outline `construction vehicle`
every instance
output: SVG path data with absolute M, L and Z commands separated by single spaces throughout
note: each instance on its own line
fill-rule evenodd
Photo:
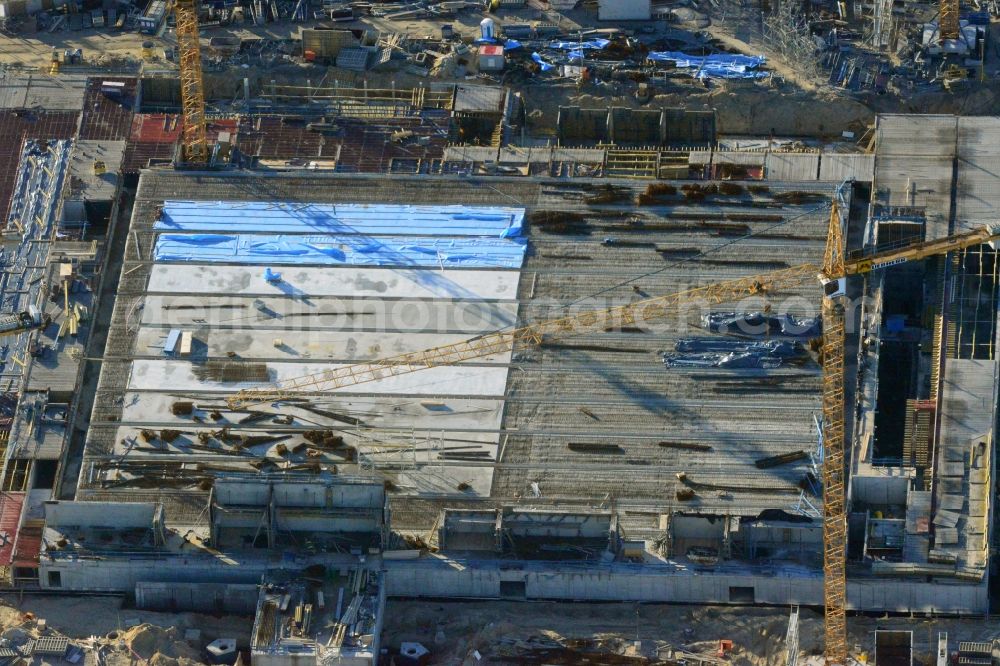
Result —
M 178 48 L 182 105 L 183 127 L 180 148 L 179 163 L 195 166 L 207 165 L 209 156 L 205 115 L 205 101 L 199 38 L 198 11 L 199 3 L 195 0 L 176 0 L 174 6 L 176 21 L 176 33 Z
M 37 328 L 42 327 L 43 321 L 42 313 L 38 307 L 34 305 L 30 305 L 28 310 L 17 313 L 0 314 L 0 336 L 10 335 Z
M 956 90 L 961 86 L 969 83 L 970 79 L 969 70 L 956 64 L 951 64 L 942 74 L 942 84 L 946 91 L 952 92 Z
M 763 274 L 721 282 L 603 310 L 586 312 L 555 320 L 536 322 L 511 331 L 490 333 L 458 343 L 369 362 L 348 365 L 262 387 L 242 390 L 226 398 L 228 406 L 236 411 L 264 403 L 293 399 L 430 368 L 511 351 L 517 344 L 534 345 L 586 333 L 597 333 L 661 319 L 688 303 L 717 304 L 735 301 L 750 295 L 767 294 L 818 279 L 823 288 L 821 362 L 823 419 L 821 433 L 823 448 L 822 472 L 825 632 L 826 663 L 847 665 L 846 602 L 846 560 L 847 534 L 845 490 L 845 422 L 844 386 L 845 328 L 844 301 L 849 277 L 986 243 L 992 245 L 1000 236 L 1000 225 L 984 227 L 973 232 L 915 244 L 885 252 L 846 257 L 844 241 L 847 204 L 840 202 L 841 189 L 832 203 L 823 265 L 808 263 Z

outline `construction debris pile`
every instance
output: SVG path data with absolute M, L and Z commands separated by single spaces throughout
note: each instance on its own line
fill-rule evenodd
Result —
M 718 54 L 702 56 L 692 56 L 679 52 L 651 52 L 647 55 L 649 60 L 655 62 L 672 62 L 677 69 L 692 71 L 692 76 L 699 79 L 712 78 L 742 78 L 753 79 L 766 77 L 767 73 L 759 69 L 765 62 L 764 56 L 748 56 L 736 54 Z
M 900 95 L 942 88 L 953 90 L 979 76 L 984 63 L 991 15 L 996 15 L 996 4 L 974 3 L 973 11 L 963 12 L 953 28 L 942 30 L 938 16 L 942 6 L 954 4 L 954 13 L 959 11 L 957 3 L 907 3 L 905 10 L 882 1 L 850 8 L 831 2 L 813 6 L 813 11 L 807 14 L 792 6 L 783 4 L 766 13 L 762 21 L 759 10 L 740 7 L 730 0 L 718 1 L 699 3 L 717 25 L 741 35 L 753 35 L 749 43 L 759 43 L 781 56 L 783 61 L 809 80 L 825 79 L 830 85 L 853 92 L 890 93 Z
M 325 470 L 335 472 L 339 463 L 356 462 L 357 450 L 344 442 L 344 438 L 331 430 L 307 427 L 307 419 L 250 411 L 238 421 L 231 422 L 214 406 L 177 400 L 171 407 L 172 415 L 189 418 L 194 426 L 211 422 L 221 426 L 218 430 L 170 429 L 141 429 L 136 437 L 129 437 L 121 443 L 127 452 L 136 454 L 107 461 L 99 467 L 104 487 L 141 487 L 151 484 L 167 484 L 178 487 L 209 484 L 216 475 L 247 470 L 266 471 L 279 468 L 314 473 Z M 224 381 L 229 377 L 245 381 L 254 381 L 242 368 L 253 364 L 218 363 L 198 367 L 204 377 Z M 216 462 L 206 462 L 192 467 L 182 459 L 184 454 L 208 454 L 223 458 Z M 177 460 L 162 460 L 155 463 L 139 458 L 142 454 L 172 454 Z M 259 427 L 274 423 L 275 431 L 261 434 Z M 253 425 L 257 430 L 245 430 Z
M 684 30 L 671 30 L 665 38 L 652 25 L 639 32 L 614 28 L 562 27 L 562 21 L 525 20 L 521 17 L 484 18 L 476 35 L 461 34 L 452 24 L 441 24 L 440 35 L 430 36 L 387 31 L 385 22 L 419 19 L 463 21 L 483 9 L 483 2 L 467 0 L 413 3 L 400 2 L 365 5 L 334 0 L 319 3 L 302 0 L 244 0 L 234 3 L 203 3 L 199 10 L 199 24 L 210 44 L 202 53 L 206 71 L 251 64 L 268 67 L 291 63 L 316 63 L 361 72 L 380 68 L 399 70 L 421 77 L 456 78 L 479 75 L 491 79 L 530 81 L 536 78 L 605 81 L 731 78 L 766 79 L 763 56 L 743 56 L 693 30 L 709 23 L 705 15 L 685 6 L 667 12 Z M 151 37 L 163 37 L 171 27 L 172 16 L 163 0 L 137 0 L 110 10 L 84 11 L 63 0 L 46 10 L 15 0 L 0 1 L 0 31 L 13 35 L 106 28 L 117 31 L 135 31 Z M 212 36 L 210 29 L 231 26 L 259 26 L 282 21 L 302 22 L 327 21 L 332 23 L 304 26 L 299 36 L 285 39 Z M 142 59 L 178 62 L 177 48 L 148 42 L 143 45 Z M 73 49 L 52 55 L 59 65 L 95 64 L 102 56 Z M 371 18 L 383 22 L 379 29 L 357 24 Z M 123 66 L 139 66 L 137 59 Z
M 502 28 L 503 40 L 492 40 L 502 45 L 511 72 L 530 77 L 562 77 L 596 81 L 609 80 L 632 80 L 644 82 L 673 79 L 764 79 L 770 75 L 764 68 L 765 58 L 759 55 L 751 56 L 722 52 L 723 46 L 695 34 L 687 39 L 661 39 L 649 34 L 632 34 L 616 29 L 601 29 L 558 32 L 545 25 L 523 26 L 509 23 Z M 479 41 L 489 41 L 484 31 L 484 37 Z M 677 51 L 680 46 L 687 51 Z
M 172 627 L 167 628 L 139 622 L 137 618 L 127 618 L 124 631 L 113 631 L 105 635 L 94 635 L 82 640 L 74 640 L 49 625 L 46 619 L 37 617 L 32 612 L 22 613 L 18 623 L 6 629 L 1 637 L 0 660 L 9 664 L 24 660 L 45 663 L 95 664 L 110 666 L 140 659 L 148 663 L 166 666 L 193 665 L 209 661 L 195 645 L 201 641 L 201 631 Z
M 405 71 L 423 77 L 459 77 L 474 75 L 524 81 L 559 78 L 591 80 L 646 80 L 650 78 L 765 78 L 763 57 L 716 52 L 722 47 L 698 35 L 657 40 L 655 33 L 638 33 L 612 28 L 567 30 L 547 21 L 499 23 L 492 18 L 484 18 L 476 36 L 461 35 L 449 25 L 442 26 L 440 38 L 347 29 L 303 29 L 302 56 L 306 62 L 335 64 L 339 67 L 361 71 L 392 62 Z M 422 16 L 443 5 L 434 5 L 429 8 L 407 10 Z M 692 55 L 675 50 L 679 48 L 691 51 Z M 401 18 L 396 13 L 385 18 Z
M 251 642 L 251 652 L 254 659 L 263 660 L 272 655 L 278 658 L 289 653 L 297 654 L 322 655 L 325 650 L 344 656 L 355 654 L 369 658 L 373 651 L 377 655 L 378 629 L 382 622 L 380 597 L 381 577 L 377 574 L 361 567 L 327 572 L 318 567 L 307 580 L 272 580 L 262 584 Z M 358 660 L 354 663 L 373 663 Z

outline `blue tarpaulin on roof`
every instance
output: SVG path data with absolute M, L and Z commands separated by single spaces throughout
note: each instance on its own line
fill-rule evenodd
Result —
M 517 269 L 522 265 L 526 248 L 522 241 L 497 238 L 449 238 L 425 236 L 391 236 L 365 237 L 353 235 L 321 235 L 317 236 L 250 234 L 201 234 L 163 233 L 157 239 L 154 255 L 156 261 L 213 262 L 283 265 L 340 265 Z
M 240 202 L 166 201 L 160 218 L 154 229 L 166 231 L 203 232 L 323 233 L 375 235 L 457 236 L 495 238 L 518 238 L 523 232 L 524 208 L 461 206 L 415 206 L 391 204 L 323 204 L 280 202 Z
M 765 56 L 749 56 L 738 54 L 716 54 L 705 56 L 694 56 L 678 52 L 650 52 L 647 57 L 653 61 L 674 61 L 678 69 L 690 70 L 693 76 L 697 78 L 760 78 L 767 76 L 765 72 L 759 71 L 759 67 L 765 63 Z
M 599 50 L 604 48 L 611 42 L 606 39 L 595 39 L 586 41 L 551 41 L 547 47 L 558 50 Z

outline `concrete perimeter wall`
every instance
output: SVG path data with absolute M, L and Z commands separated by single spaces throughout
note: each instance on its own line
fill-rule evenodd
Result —
M 530 600 L 617 601 L 718 604 L 823 605 L 822 580 L 818 573 L 786 571 L 776 567 L 767 571 L 674 570 L 668 565 L 599 564 L 569 564 L 530 562 L 454 562 L 443 558 L 386 562 L 389 597 L 493 598 L 522 598 Z M 985 613 L 988 607 L 988 593 L 985 585 L 916 582 L 904 580 L 873 579 L 848 583 L 849 607 L 854 610 L 896 612 L 928 612 L 960 615 Z
M 382 563 L 386 576 L 388 597 L 418 598 L 559 600 L 574 601 L 615 601 L 718 604 L 822 605 L 822 579 L 817 572 L 778 567 L 754 570 L 748 568 L 702 569 L 697 571 L 668 564 L 567 563 L 455 560 L 436 557 L 411 560 L 387 560 Z M 137 583 L 170 581 L 255 584 L 265 572 L 282 567 L 266 561 L 238 562 L 224 555 L 217 559 L 173 557 L 125 560 L 44 560 L 41 564 L 41 586 L 49 587 L 49 571 L 60 570 L 60 589 L 78 591 L 133 592 Z M 965 615 L 986 613 L 988 606 L 987 585 L 936 583 L 885 578 L 848 582 L 849 607 L 854 610 L 885 612 L 915 612 Z

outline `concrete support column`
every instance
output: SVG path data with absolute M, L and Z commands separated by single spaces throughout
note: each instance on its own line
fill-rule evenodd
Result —
M 664 542 L 664 552 L 661 554 L 665 557 L 672 557 L 674 549 L 672 527 L 673 529 L 673 511 L 668 512 L 660 515 L 660 528 L 665 537 Z
M 720 559 L 727 560 L 731 558 L 733 532 L 739 529 L 738 527 L 734 528 L 734 522 L 734 518 L 727 514 L 724 518 L 725 518 L 722 540 L 720 551 Z M 738 521 L 738 517 L 735 520 Z
M 503 548 L 503 509 L 496 511 L 496 518 L 494 530 L 495 550 L 497 553 L 501 553 Z

